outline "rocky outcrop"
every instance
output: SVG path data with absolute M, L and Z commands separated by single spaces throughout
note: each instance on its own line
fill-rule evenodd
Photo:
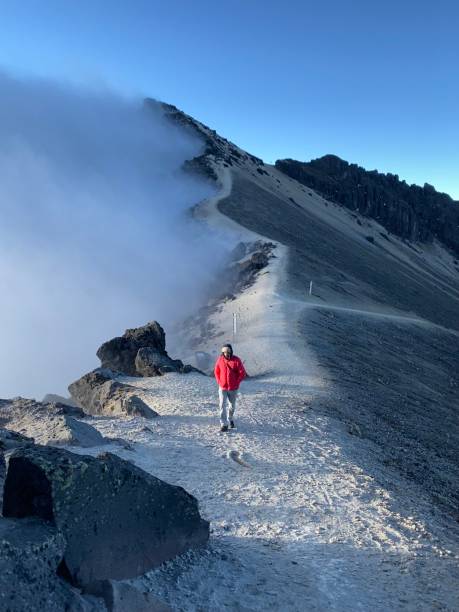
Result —
M 93 427 L 76 419 L 73 415 L 80 417 L 85 416 L 83 411 L 79 408 L 62 404 L 43 404 L 32 399 L 20 398 L 15 398 L 11 400 L 0 400 L 0 426 L 34 439 L 38 444 L 63 445 L 73 445 L 87 447 L 100 445 L 105 443 L 103 436 Z
M 229 275 L 233 277 L 232 283 L 234 292 L 239 293 L 254 283 L 259 272 L 268 266 L 269 260 L 273 255 L 275 247 L 274 243 L 257 241 L 257 242 L 250 244 L 239 243 L 234 250 L 233 257 L 236 260 L 229 269 Z M 242 254 L 244 245 L 246 248 L 246 253 L 239 258 L 237 256 Z
M 131 376 L 139 376 L 135 366 L 135 360 L 137 353 L 140 348 L 147 347 L 157 350 L 158 352 L 167 356 L 165 348 L 165 333 L 162 327 L 156 321 L 152 321 L 141 327 L 126 330 L 123 336 L 114 338 L 102 344 L 97 351 L 97 357 L 100 359 L 102 368 L 110 369 L 114 371 L 118 371 Z
M 73 612 L 103 612 L 106 608 L 102 601 L 95 598 L 84 598 L 58 575 L 58 568 L 65 550 L 65 540 L 61 533 L 50 524 L 35 518 L 19 519 L 0 519 L 0 610 L 7 612 L 23 612 L 27 611 L 60 612 L 67 610 Z
M 119 580 L 136 576 L 193 547 L 204 544 L 209 537 L 209 523 L 200 517 L 197 500 L 182 488 L 164 482 L 110 453 L 95 458 L 71 453 L 62 449 L 31 446 L 18 449 L 10 457 L 4 490 L 3 514 L 7 517 L 20 518 L 35 516 L 51 523 L 62 533 L 67 543 L 61 570 L 74 584 L 88 588 L 102 580 L 109 579 Z
M 160 102 L 147 97 L 144 102 L 145 109 L 153 108 L 161 110 L 167 120 L 197 136 L 203 143 L 203 149 L 202 154 L 184 163 L 185 169 L 202 175 L 209 179 L 214 180 L 218 178 L 213 166 L 213 162 L 221 162 L 225 167 L 236 166 L 241 166 L 249 162 L 257 171 L 267 173 L 261 168 L 265 165 L 261 159 L 244 151 L 226 139 L 218 135 L 216 131 L 183 112 L 173 105 Z
M 156 349 L 149 347 L 141 347 L 137 352 L 135 359 L 135 367 L 137 374 L 146 377 L 162 375 L 168 372 L 178 372 L 183 371 L 184 366 L 182 361 L 178 360 L 173 360 Z
M 317 191 L 327 199 L 336 202 L 375 220 L 391 232 L 410 241 L 429 242 L 435 237 L 459 255 L 459 203 L 451 199 L 447 194 L 438 192 L 430 185 L 426 184 L 422 187 L 415 185 L 409 185 L 404 181 L 400 181 L 398 175 L 380 173 L 375 170 L 369 171 L 355 164 L 350 164 L 334 155 L 327 155 L 309 162 L 301 162 L 290 159 L 277 160 L 275 166 L 286 175 Z
M 274 256 L 275 245 L 271 242 L 256 241 L 254 242 L 239 242 L 230 254 L 228 266 L 223 279 L 217 279 L 215 283 L 216 303 L 218 303 L 223 299 L 233 298 L 236 294 L 240 293 L 252 285 L 255 281 L 260 271 L 267 267 L 270 259 Z
M 86 412 L 93 415 L 118 416 L 141 416 L 147 418 L 153 418 L 159 415 L 138 396 L 136 387 L 119 382 L 113 378 L 117 374 L 105 368 L 98 368 L 83 376 L 68 387 L 69 391 L 76 402 L 83 407 Z
M 130 376 L 159 376 L 168 372 L 186 373 L 192 370 L 191 366 L 184 365 L 182 361 L 177 359 L 171 359 L 167 353 L 166 348 L 165 333 L 159 322 L 153 321 L 141 327 L 126 330 L 123 336 L 114 338 L 102 344 L 97 351 L 97 355 L 101 361 L 101 368 L 121 372 Z M 72 392 L 72 397 L 76 396 Z

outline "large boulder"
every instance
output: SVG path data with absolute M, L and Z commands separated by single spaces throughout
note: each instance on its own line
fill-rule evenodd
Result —
M 97 351 L 97 355 L 101 361 L 102 368 L 107 368 L 112 370 L 119 371 L 132 376 L 138 376 L 139 374 L 136 369 L 135 360 L 138 350 L 143 347 L 149 347 L 158 351 L 162 354 L 167 354 L 165 348 L 165 333 L 159 322 L 153 321 L 141 327 L 126 330 L 123 336 L 114 338 L 102 344 Z
M 182 488 L 168 484 L 110 453 L 106 453 L 97 458 L 77 455 L 58 448 L 30 446 L 18 449 L 10 457 L 4 489 L 3 514 L 8 517 L 36 516 L 52 523 L 62 532 L 67 542 L 64 560 L 66 573 L 76 585 L 87 587 L 106 579 L 122 579 L 137 576 L 192 547 L 204 544 L 209 537 L 209 523 L 200 517 L 197 500 Z
M 97 446 L 106 443 L 103 437 L 94 427 L 79 421 L 69 414 L 75 414 L 79 416 L 85 416 L 81 409 L 58 403 L 45 404 L 32 399 L 20 398 L 15 398 L 10 400 L 0 400 L 0 426 L 29 437 L 33 437 L 36 443 L 56 445 L 73 445 L 86 447 Z
M 193 370 L 192 366 L 184 365 L 180 359 L 171 359 L 166 350 L 165 333 L 159 322 L 153 321 L 141 327 L 126 330 L 123 336 L 114 338 L 104 343 L 97 351 L 97 355 L 101 361 L 101 368 L 121 372 L 130 376 L 141 376 L 145 377 L 160 376 L 169 372 L 187 373 Z
M 149 407 L 139 396 L 135 387 L 113 380 L 115 373 L 105 368 L 97 368 L 69 385 L 68 389 L 73 399 L 88 413 L 94 415 L 117 416 L 141 416 L 147 418 L 154 418 L 159 414 Z
M 0 519 L 0 610 L 7 612 L 41 611 L 46 612 L 61 612 L 65 610 L 72 612 L 102 612 L 107 609 L 102 601 L 92 597 L 88 598 L 82 597 L 79 592 L 64 581 L 57 573 L 66 545 L 62 534 L 50 524 L 35 518 L 19 519 Z

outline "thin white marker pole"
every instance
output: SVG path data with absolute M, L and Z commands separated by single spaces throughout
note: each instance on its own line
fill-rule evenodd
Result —
M 311 279 L 309 286 L 309 296 L 313 295 L 312 294 L 313 281 Z
M 235 313 L 233 313 L 233 342 L 235 338 L 235 337 L 237 333 L 237 314 Z

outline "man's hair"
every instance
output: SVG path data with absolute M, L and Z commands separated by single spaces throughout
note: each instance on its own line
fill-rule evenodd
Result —
M 223 349 L 228 348 L 230 349 L 231 353 L 233 353 L 233 349 L 231 344 L 227 343 L 223 345 L 222 346 L 222 351 L 223 353 Z

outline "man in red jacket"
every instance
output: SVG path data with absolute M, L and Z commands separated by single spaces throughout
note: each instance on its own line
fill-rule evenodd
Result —
M 228 431 L 227 401 L 229 403 L 229 425 L 232 429 L 235 427 L 233 418 L 236 406 L 237 391 L 241 382 L 247 375 L 241 359 L 233 354 L 233 350 L 231 344 L 225 344 L 221 350 L 221 354 L 216 362 L 214 370 L 215 377 L 219 387 L 220 419 L 222 433 Z

